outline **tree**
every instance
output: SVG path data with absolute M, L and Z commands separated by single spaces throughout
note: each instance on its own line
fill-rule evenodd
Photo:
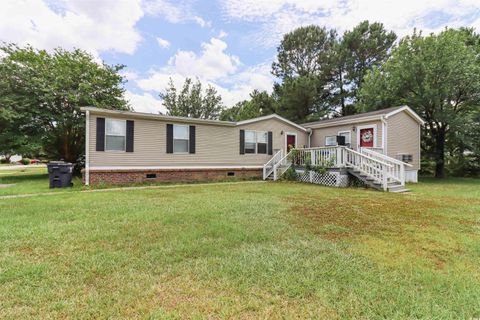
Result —
M 159 95 L 162 100 L 163 105 L 166 107 L 168 115 L 190 117 L 204 119 L 217 119 L 223 106 L 221 97 L 217 92 L 215 88 L 210 85 L 209 84 L 204 94 L 202 90 L 202 83 L 197 79 L 196 83 L 192 83 L 192 79 L 186 78 L 181 91 L 179 93 L 171 78 L 167 89 Z
M 75 163 L 84 151 L 84 133 L 85 119 L 79 108 L 83 106 L 92 106 L 102 108 L 128 110 L 128 105 L 124 99 L 123 78 L 117 73 L 124 67 L 120 65 L 112 66 L 96 62 L 93 56 L 79 49 L 68 51 L 58 48 L 49 53 L 43 50 L 37 50 L 29 46 L 22 48 L 14 44 L 5 44 L 0 47 L 2 57 L 0 61 L 0 104 L 2 108 L 0 119 L 9 125 L 0 127 L 0 135 L 3 142 L 7 141 L 6 145 L 2 145 L 2 149 L 9 149 L 13 152 L 23 153 L 40 148 L 51 158 L 61 158 Z
M 299 122 L 311 121 L 318 120 L 318 118 L 327 114 L 331 111 L 329 102 L 330 92 L 321 85 L 321 83 L 316 76 L 303 76 L 285 80 L 281 85 L 277 84 L 274 89 L 274 92 L 278 101 L 277 112 L 282 116 L 292 121 Z
M 453 137 L 463 128 L 466 121 L 472 118 L 472 114 L 477 113 L 480 103 L 480 62 L 477 48 L 472 40 L 472 35 L 464 30 L 458 30 L 448 29 L 437 35 L 432 34 L 425 37 L 416 32 L 411 36 L 405 37 L 394 51 L 389 59 L 383 65 L 367 75 L 360 94 L 361 104 L 364 109 L 377 109 L 395 105 L 410 105 L 426 122 L 423 138 L 425 153 L 435 160 L 435 177 L 442 178 L 445 174 L 445 152 L 446 142 Z
M 314 111 L 322 113 L 326 110 L 319 110 L 319 106 L 328 106 L 328 103 L 318 103 L 322 100 L 327 101 L 330 97 L 330 89 L 332 85 L 333 77 L 332 65 L 336 40 L 336 30 L 327 30 L 318 26 L 312 25 L 299 28 L 289 33 L 284 36 L 278 49 L 277 60 L 272 66 L 272 74 L 278 77 L 282 82 L 274 85 L 274 93 L 279 102 L 279 113 L 294 121 L 305 121 Z
M 387 58 L 396 39 L 395 33 L 386 31 L 382 23 L 369 23 L 369 21 L 363 21 L 350 31 L 346 31 L 335 47 L 334 68 L 335 85 L 334 86 L 336 101 L 340 108 L 340 114 L 343 116 L 356 113 L 355 104 L 357 100 L 358 91 L 361 87 L 366 73 L 373 68 L 381 65 Z
M 331 30 L 327 31 L 325 27 L 321 27 L 314 25 L 304 27 L 300 27 L 289 33 L 285 34 L 277 50 L 277 61 L 272 64 L 272 73 L 276 76 L 283 80 L 290 78 L 290 79 L 298 76 L 325 75 L 330 72 L 330 61 L 336 38 L 336 34 L 335 30 Z
M 262 91 L 254 90 L 250 95 L 250 100 L 246 100 L 239 102 L 234 106 L 230 108 L 222 110 L 220 116 L 220 120 L 227 121 L 239 121 L 259 117 L 265 115 L 271 114 L 275 112 L 275 106 L 276 102 L 266 91 Z

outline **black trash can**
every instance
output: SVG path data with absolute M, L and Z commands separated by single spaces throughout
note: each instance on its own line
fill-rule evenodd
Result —
M 50 188 L 60 188 L 69 187 L 73 186 L 72 181 L 73 164 L 61 161 L 52 161 L 47 164 L 48 172 L 49 174 Z

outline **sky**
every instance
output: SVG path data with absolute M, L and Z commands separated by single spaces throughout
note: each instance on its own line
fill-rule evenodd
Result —
M 179 88 L 186 77 L 197 78 L 205 85 L 210 84 L 216 88 L 227 107 L 247 98 L 253 89 L 271 91 L 275 80 L 270 72 L 282 35 L 300 26 L 314 24 L 336 29 L 341 33 L 352 28 L 363 20 L 382 22 L 388 30 L 394 30 L 399 37 L 411 34 L 415 27 L 425 33 L 438 32 L 447 26 L 454 28 L 464 26 L 473 27 L 480 32 L 480 0 L 256 0 L 105 0 L 101 1 L 85 0 L 0 0 L 0 41 L 13 42 L 22 45 L 29 44 L 37 48 L 51 50 L 56 47 L 85 49 L 100 62 L 127 65 L 122 72 L 127 80 L 125 94 L 134 110 L 153 113 L 165 112 L 158 94 L 165 89 L 170 77 Z

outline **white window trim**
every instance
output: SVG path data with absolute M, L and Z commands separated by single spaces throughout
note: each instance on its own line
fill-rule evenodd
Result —
M 284 142 L 285 147 L 284 152 L 285 155 L 288 149 L 287 138 L 288 135 L 295 136 L 295 148 L 297 148 L 298 140 L 297 133 L 293 132 L 284 132 L 284 137 L 285 135 Z
M 345 130 L 343 131 L 338 131 L 337 135 L 338 134 L 340 137 L 340 134 L 345 133 L 349 133 L 350 135 L 350 141 L 349 143 L 351 147 L 352 143 L 352 137 L 351 130 Z M 345 142 L 346 144 L 348 143 L 346 142 Z
M 358 126 L 356 128 L 356 140 L 357 150 L 359 150 L 361 148 L 360 143 L 360 130 L 363 129 L 373 128 L 374 130 L 374 137 L 373 148 L 377 148 L 378 147 L 377 140 L 378 133 L 377 128 L 377 124 L 368 124 L 370 125 L 366 125 Z
M 173 150 L 173 154 L 190 154 L 189 149 L 190 151 L 190 126 L 188 125 L 173 124 L 172 141 Z M 175 126 L 183 127 L 187 127 L 187 134 L 188 138 L 186 139 L 175 139 Z M 175 140 L 187 140 L 187 151 L 185 152 L 175 152 Z
M 104 140 L 105 152 L 120 153 L 126 153 L 126 138 L 127 140 L 126 133 L 126 120 L 121 119 L 109 118 L 105 118 L 105 129 Z M 123 150 L 109 150 L 107 147 L 107 121 L 113 121 L 124 121 L 125 123 L 125 131 L 123 136 L 125 139 L 124 138 L 124 143 Z M 114 135 L 108 134 L 108 136 L 114 136 L 119 137 L 123 135 Z
M 269 146 L 268 135 L 268 131 L 253 130 L 245 129 L 244 128 L 244 132 L 254 132 L 255 134 L 255 153 L 249 153 L 245 152 L 245 154 L 252 155 L 256 154 L 257 155 L 268 155 Z M 258 146 L 257 133 L 266 133 L 267 135 L 267 143 L 266 141 L 267 148 L 266 153 L 263 153 L 259 154 L 258 151 Z M 244 150 L 246 150 L 245 146 L 246 142 L 246 139 L 244 139 Z
M 336 137 L 335 135 L 327 135 L 329 136 L 325 136 L 324 139 L 324 146 L 326 147 L 330 147 L 337 146 Z M 331 144 L 327 145 L 327 138 L 329 137 L 335 137 L 335 144 Z

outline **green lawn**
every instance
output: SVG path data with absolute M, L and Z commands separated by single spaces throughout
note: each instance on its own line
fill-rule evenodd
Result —
M 444 319 L 475 319 L 480 317 L 480 181 L 472 179 L 452 179 L 440 182 L 431 179 L 408 187 L 414 190 L 409 194 L 392 194 L 360 189 L 335 189 L 306 184 L 280 182 L 203 186 L 91 193 L 69 192 L 51 196 L 0 200 L 0 318 L 148 318 L 152 319 L 217 318 L 326 318 L 400 319 L 411 318 Z M 33 173 L 18 180 L 18 191 L 43 188 L 42 179 Z

